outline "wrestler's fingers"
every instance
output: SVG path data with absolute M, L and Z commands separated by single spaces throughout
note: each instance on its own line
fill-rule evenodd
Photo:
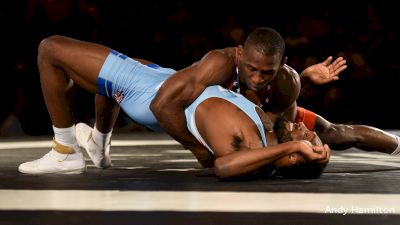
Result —
M 341 73 L 341 72 L 347 68 L 347 65 L 344 65 L 342 66 L 336 70 L 335 69 L 334 75 L 336 76 Z
M 331 153 L 331 151 L 328 145 L 326 144 L 324 144 L 325 153 L 325 157 L 321 160 L 321 163 L 327 163 L 329 161 Z
M 313 152 L 318 154 L 322 154 L 324 150 L 324 147 L 320 146 L 312 146 L 312 148 Z
M 334 69 L 331 71 L 329 72 L 333 75 L 331 76 L 338 76 L 341 72 L 347 68 L 347 65 L 343 65 L 339 67 L 335 69 Z
M 344 66 L 344 64 L 345 66 L 347 61 L 343 59 L 340 61 L 336 62 L 336 61 L 330 65 L 330 69 L 335 70 L 339 69 L 339 68 Z
M 320 155 L 319 159 L 316 160 L 316 162 L 321 163 L 325 163 L 329 162 L 330 157 L 331 153 L 331 151 L 328 145 L 326 144 L 324 144 L 323 148 L 324 150 L 322 154 Z
M 344 65 L 345 65 L 347 61 L 345 60 L 341 57 L 338 58 L 332 63 L 328 66 L 330 70 L 335 70 Z
M 339 57 L 331 64 L 334 65 L 344 62 L 342 61 L 346 61 L 342 58 L 344 57 Z
M 328 162 L 330 160 L 331 152 L 331 151 L 328 145 L 326 143 L 324 146 L 327 150 L 326 162 Z
M 334 57 L 330 56 L 323 62 L 321 63 L 325 66 L 329 66 L 330 65 L 333 58 Z

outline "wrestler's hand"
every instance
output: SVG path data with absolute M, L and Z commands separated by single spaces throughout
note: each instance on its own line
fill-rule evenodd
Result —
M 315 64 L 306 68 L 300 75 L 302 79 L 305 78 L 309 79 L 310 82 L 314 84 L 323 84 L 338 80 L 339 79 L 338 75 L 345 69 L 347 68 L 346 61 L 341 57 L 337 58 L 333 63 L 332 61 L 333 57 L 329 56 L 325 61 L 321 63 Z
M 318 159 L 315 161 L 318 163 L 325 164 L 329 162 L 330 157 L 331 153 L 331 151 L 328 145 L 326 144 L 322 145 L 324 146 L 315 146 L 314 144 L 313 149 L 318 148 L 319 148 L 318 151 L 321 151 L 321 155 L 323 155 Z M 323 149 L 320 149 L 321 148 Z
M 312 161 L 318 163 L 324 164 L 329 162 L 330 156 L 330 149 L 328 145 L 326 144 L 322 146 L 318 146 L 312 145 L 309 141 L 303 140 L 304 141 L 300 141 L 300 152 L 299 152 L 303 157 L 309 161 Z

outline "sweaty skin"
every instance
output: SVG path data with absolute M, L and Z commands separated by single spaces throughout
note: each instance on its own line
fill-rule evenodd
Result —
M 316 113 L 316 122 L 313 129 L 324 143 L 329 145 L 332 149 L 339 150 L 344 150 L 353 147 L 367 151 L 377 151 L 390 154 L 398 145 L 397 139 L 394 135 L 374 127 L 363 125 L 349 125 L 332 123 Z M 282 112 L 289 120 L 294 121 L 297 111 L 297 103 L 296 101 L 299 96 L 302 84 L 308 82 L 301 82 L 308 79 L 302 79 L 296 71 L 285 64 L 280 69 L 275 79 L 271 82 L 269 103 L 263 108 L 273 122 Z M 261 95 L 254 91 L 245 89 L 244 96 L 254 103 L 257 104 L 265 102 Z M 309 73 L 315 73 L 315 71 L 308 71 L 319 67 L 313 67 L 305 69 Z M 317 80 L 312 82 L 320 83 Z M 337 78 L 332 79 L 336 80 Z
M 320 138 L 322 142 L 329 145 L 332 149 L 339 150 L 344 150 L 353 147 L 367 151 L 377 151 L 390 154 L 398 145 L 397 139 L 394 135 L 374 127 L 363 125 L 349 125 L 332 123 L 316 113 L 316 121 L 313 129 Z M 282 67 L 280 74 L 272 83 L 271 88 L 272 89 L 271 102 L 267 109 L 273 111 L 276 109 L 281 112 L 284 108 L 284 115 L 293 122 L 297 112 L 296 108 L 297 106 L 295 95 L 300 89 L 299 76 L 296 71 L 287 67 Z M 256 98 L 251 101 L 262 101 Z M 267 114 L 272 117 L 276 114 Z M 290 90 L 295 90 L 293 94 Z M 288 99 L 283 101 L 280 99 Z
M 52 36 L 42 41 L 39 47 L 38 62 L 43 93 L 45 100 L 53 125 L 60 128 L 73 126 L 73 115 L 68 92 L 72 90 L 71 80 L 90 92 L 97 93 L 97 80 L 99 72 L 103 64 L 111 49 L 101 45 L 77 40 L 61 36 Z M 211 74 L 205 73 L 208 71 L 216 72 L 221 75 L 220 77 L 211 75 L 208 80 L 204 78 L 204 81 L 215 81 L 216 84 L 229 79 L 225 74 L 235 73 L 236 69 L 232 53 L 237 51 L 235 47 L 230 49 L 213 51 L 207 56 L 207 60 L 201 61 L 188 68 L 178 72 L 175 77 L 166 83 L 176 81 L 177 86 L 175 90 L 187 85 L 186 81 L 194 81 L 191 79 L 200 79 L 196 76 L 188 76 L 199 67 L 213 66 L 208 70 L 204 70 L 203 77 L 207 78 Z M 259 157 L 244 157 L 251 160 L 243 162 L 251 164 L 255 159 L 256 163 L 250 166 L 243 164 L 242 157 L 236 157 L 241 155 L 243 151 L 237 151 L 241 154 L 226 154 L 226 151 L 232 151 L 232 148 L 227 150 L 222 147 L 221 153 L 226 157 L 220 157 L 216 164 L 218 168 L 224 168 L 218 171 L 224 171 L 221 176 L 223 177 L 246 173 L 253 170 L 262 164 L 266 164 L 266 161 L 259 162 Z M 117 116 L 119 109 L 118 104 L 113 100 L 96 95 L 96 127 L 101 131 L 105 133 L 111 130 Z M 199 89 L 186 88 L 185 90 L 188 94 L 172 92 L 172 97 L 177 96 L 178 98 L 172 102 L 176 101 L 180 103 L 185 100 L 193 101 L 194 96 L 190 94 L 194 90 L 198 92 L 207 86 L 204 86 Z M 254 139 L 249 140 L 247 132 L 243 126 L 244 142 L 239 139 L 239 145 L 240 149 L 257 146 L 255 144 L 245 145 L 241 143 L 255 143 Z M 195 155 L 203 162 L 206 157 L 210 157 L 207 151 L 196 141 L 192 146 L 204 150 Z M 295 143 L 282 145 L 287 147 L 286 152 L 294 148 L 299 149 L 306 149 L 311 147 L 306 143 Z M 257 87 L 260 86 L 260 79 L 257 78 L 259 72 L 253 68 L 257 64 L 246 64 L 255 75 L 250 79 Z M 236 168 L 240 171 L 232 170 L 226 170 L 226 165 L 232 165 L 232 162 L 240 162 L 241 167 Z M 270 66 L 263 68 L 266 77 L 269 77 Z M 263 149 L 261 154 L 273 154 L 274 151 L 267 152 Z M 138 60 L 144 64 L 148 64 L 150 62 L 143 60 Z M 179 76 L 185 77 L 182 81 L 178 80 Z M 193 153 L 197 153 L 196 148 L 192 149 Z M 229 126 L 224 128 L 227 128 L 223 132 L 230 130 Z M 286 154 L 279 153 L 278 156 L 281 157 Z M 265 83 L 265 79 L 261 79 L 261 83 Z M 251 151 L 251 155 L 258 151 Z M 194 86 L 205 82 L 199 82 Z M 215 70 L 215 68 L 220 68 L 220 70 Z M 259 55 L 254 58 L 256 60 Z M 259 138 L 258 134 L 254 134 Z M 186 132 L 186 125 L 184 129 Z
M 285 167 L 293 165 L 295 163 L 303 163 L 310 162 L 327 163 L 330 154 L 328 146 L 313 146 L 309 141 L 301 139 L 288 142 L 277 145 L 276 137 L 273 132 L 266 132 L 268 147 L 263 147 L 260 133 L 256 125 L 244 112 L 234 105 L 226 100 L 214 97 L 206 100 L 197 107 L 195 115 L 195 119 L 197 128 L 204 140 L 214 152 L 216 158 L 214 166 L 215 166 L 216 175 L 222 178 L 227 178 L 236 176 L 240 176 L 256 172 L 257 170 L 266 165 L 275 164 L 280 167 Z M 295 130 L 299 133 L 304 132 L 304 130 Z M 296 152 L 300 156 L 294 156 Z M 259 113 L 260 117 L 265 115 Z
M 244 90 L 245 94 L 249 99 L 258 104 L 262 103 L 259 97 L 264 91 L 267 84 L 271 82 L 272 93 L 271 104 L 280 106 L 282 109 L 286 107 L 275 103 L 274 93 L 279 93 L 292 99 L 290 92 L 299 92 L 294 89 L 288 88 L 279 92 L 277 87 L 289 80 L 298 81 L 292 77 L 282 79 L 287 76 L 282 71 L 284 61 L 278 55 L 262 55 L 257 49 L 249 47 L 245 50 L 242 46 L 237 47 L 214 50 L 205 55 L 202 59 L 191 66 L 178 72 L 167 80 L 161 88 L 152 104 L 151 108 L 159 120 L 171 135 L 191 150 L 204 166 L 212 166 L 213 164 L 207 151 L 187 130 L 183 112 L 184 107 L 191 103 L 208 85 L 221 84 L 227 86 L 239 75 L 240 81 L 250 88 Z M 43 40 L 39 47 L 38 62 L 43 93 L 45 100 L 53 125 L 59 128 L 71 127 L 73 123 L 73 118 L 71 102 L 68 94 L 71 90 L 70 79 L 90 92 L 97 93 L 97 77 L 102 66 L 111 49 L 101 45 L 60 36 L 53 36 Z M 96 126 L 99 131 L 106 133 L 112 129 L 118 114 L 119 106 L 115 101 L 102 96 L 96 95 Z M 137 59 L 145 65 L 149 61 Z M 271 112 L 284 111 L 280 109 L 274 111 L 272 106 Z M 275 77 L 282 78 L 274 80 Z M 318 69 L 321 64 L 317 64 Z
M 280 57 L 275 55 L 265 56 L 255 50 L 250 48 L 246 50 L 247 54 L 242 54 L 245 52 L 242 47 L 237 48 L 227 48 L 220 50 L 213 50 L 208 53 L 199 61 L 188 67 L 178 72 L 166 80 L 158 92 L 150 107 L 155 116 L 165 131 L 196 155 L 202 155 L 198 159 L 204 166 L 212 158 L 207 155 L 206 150 L 187 130 L 183 111 L 184 107 L 192 103 L 204 90 L 208 86 L 219 84 L 228 85 L 231 80 L 237 76 L 236 67 L 239 69 L 239 75 L 246 72 L 246 76 L 240 76 L 240 80 L 244 82 L 253 89 L 265 87 L 271 80 L 275 76 L 281 65 Z M 237 58 L 243 56 L 244 60 L 237 62 Z
M 339 58 L 331 64 L 332 56 L 323 62 L 306 69 L 308 73 L 300 78 L 292 68 L 284 64 L 285 60 L 280 53 L 272 54 L 262 54 L 258 48 L 249 44 L 246 48 L 242 46 L 217 50 L 213 50 L 206 54 L 202 59 L 191 66 L 176 73 L 164 82 L 152 103 L 150 107 L 155 116 L 164 130 L 196 155 L 202 165 L 211 165 L 210 161 L 211 159 L 207 154 L 205 148 L 199 144 L 187 130 L 183 113 L 183 109 L 194 101 L 207 86 L 218 84 L 229 89 L 232 82 L 238 75 L 242 94 L 252 102 L 261 105 L 265 104 L 265 99 L 267 92 L 271 93 L 266 110 L 271 123 L 282 113 L 292 120 L 294 120 L 296 111 L 296 100 L 299 95 L 301 86 L 300 81 L 308 79 L 308 74 L 318 74 L 320 83 L 328 82 L 336 78 L 338 74 L 345 68 L 343 59 Z M 271 91 L 266 90 L 268 84 L 271 84 Z M 325 72 L 322 74 L 317 72 L 319 71 Z M 293 72 L 298 76 L 292 76 Z

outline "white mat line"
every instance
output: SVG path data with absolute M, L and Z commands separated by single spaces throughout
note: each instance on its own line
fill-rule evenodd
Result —
M 389 167 L 400 168 L 400 162 L 391 162 L 379 161 L 375 160 L 375 161 L 368 160 L 364 161 L 360 160 L 355 160 L 353 161 L 333 161 L 336 163 L 353 164 L 363 164 L 381 166 L 385 166 Z
M 212 192 L 182 191 L 97 191 L 72 190 L 0 190 L 0 210 L 83 210 L 106 211 L 185 211 L 240 212 L 289 212 L 351 214 L 400 214 L 400 194 L 349 194 L 327 193 L 269 193 L 247 192 Z
M 141 146 L 162 145 L 162 146 L 169 145 L 180 145 L 179 143 L 173 140 L 113 140 L 112 142 L 112 146 Z M 0 142 L 0 150 L 9 149 L 13 149 L 34 148 L 44 148 L 51 147 L 53 143 L 53 141 L 26 141 L 22 142 Z

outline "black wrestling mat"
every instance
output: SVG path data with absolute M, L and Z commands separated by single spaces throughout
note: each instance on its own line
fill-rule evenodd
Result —
M 42 137 L 0 140 L 0 224 L 294 224 L 378 224 L 400 224 L 400 158 L 379 153 L 363 152 L 356 149 L 333 153 L 330 163 L 321 178 L 313 180 L 301 180 L 261 177 L 256 177 L 248 180 L 222 181 L 216 178 L 212 169 L 202 169 L 191 154 L 166 135 L 147 132 L 145 133 L 117 134 L 113 137 L 111 154 L 114 167 L 105 170 L 96 168 L 87 160 L 88 167 L 85 173 L 77 175 L 31 175 L 21 174 L 16 170 L 20 163 L 38 158 L 47 153 L 51 145 L 51 137 Z

